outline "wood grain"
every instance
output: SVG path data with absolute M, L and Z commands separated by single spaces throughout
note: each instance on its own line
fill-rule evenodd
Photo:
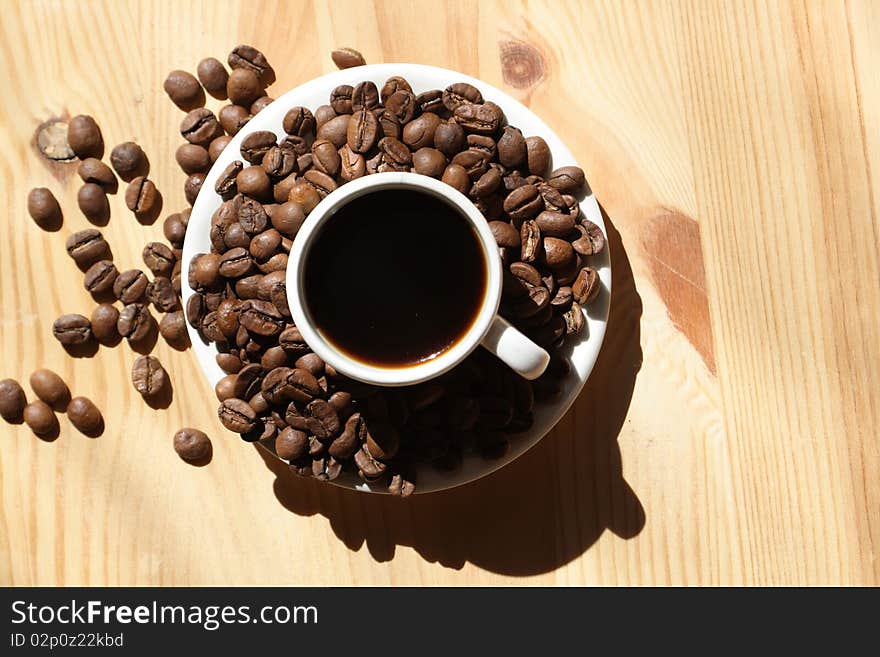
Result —
M 6 100 L 0 105 L 0 195 L 7 205 L 0 231 L 0 374 L 24 381 L 36 367 L 51 367 L 104 410 L 108 430 L 96 440 L 79 435 L 63 416 L 60 439 L 42 443 L 23 426 L 0 424 L 0 584 L 564 584 L 880 584 L 880 328 L 880 223 L 880 113 L 880 6 L 870 2 L 446 2 L 6 2 L 1 7 L 0 58 Z M 457 69 L 503 88 L 542 115 L 573 149 L 609 218 L 615 282 L 609 331 L 597 368 L 573 409 L 547 438 L 516 462 L 472 486 L 402 502 L 344 491 L 293 477 L 223 430 L 214 416 L 213 392 L 202 382 L 191 354 L 156 345 L 175 385 L 169 409 L 145 407 L 127 381 L 134 354 L 126 344 L 72 360 L 50 336 L 51 322 L 61 312 L 90 312 L 93 305 L 63 247 L 66 236 L 88 225 L 75 206 L 78 179 L 71 165 L 49 168 L 30 146 L 36 126 L 50 117 L 86 113 L 98 118 L 108 147 L 130 138 L 145 146 L 168 213 L 184 206 L 182 178 L 172 162 L 181 114 L 160 90 L 165 73 L 229 51 L 239 41 L 260 46 L 277 70 L 274 95 L 333 68 L 328 52 L 341 44 L 359 48 L 370 62 L 413 61 Z M 117 193 L 106 234 L 120 267 L 140 266 L 140 247 L 161 235 L 161 224 L 140 226 Z M 205 468 L 188 467 L 173 454 L 170 436 L 182 425 L 201 426 L 214 437 L 214 459 Z M 28 188 L 49 186 L 66 208 L 62 230 L 46 234 L 32 225 L 24 206 Z

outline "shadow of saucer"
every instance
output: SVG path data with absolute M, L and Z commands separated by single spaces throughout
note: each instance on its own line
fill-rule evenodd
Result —
M 621 456 L 617 438 L 626 417 L 641 363 L 640 328 L 642 304 L 620 236 L 606 214 L 605 218 L 611 252 L 613 282 L 610 313 L 605 340 L 593 371 L 580 395 L 558 428 L 517 459 L 491 475 L 459 488 L 401 499 L 385 495 L 369 495 L 296 476 L 284 463 L 260 448 L 258 452 L 275 475 L 274 492 L 281 505 L 298 515 L 325 515 L 338 538 L 353 551 L 365 545 L 374 559 L 383 562 L 393 558 L 398 545 L 413 547 L 424 559 L 458 569 L 468 561 L 489 571 L 514 576 L 528 576 L 552 571 L 582 555 L 608 529 L 621 538 L 635 537 L 645 525 L 645 513 L 634 491 L 623 478 Z

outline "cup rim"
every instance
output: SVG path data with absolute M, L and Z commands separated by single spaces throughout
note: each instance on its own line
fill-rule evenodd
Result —
M 344 375 L 365 383 L 390 387 L 418 384 L 441 375 L 457 365 L 476 349 L 488 332 L 497 314 L 500 303 L 502 274 L 501 263 L 495 240 L 487 221 L 472 202 L 457 190 L 437 179 L 410 172 L 383 172 L 362 177 L 337 188 L 320 201 L 310 213 L 299 230 L 291 247 L 286 279 L 288 303 L 294 322 L 309 347 L 328 364 Z M 395 188 L 418 189 L 441 199 L 458 209 L 476 232 L 487 265 L 486 290 L 479 312 L 466 333 L 449 348 L 433 358 L 416 364 L 397 367 L 374 366 L 355 359 L 341 352 L 328 342 L 312 324 L 305 302 L 303 273 L 309 250 L 323 225 L 340 208 L 355 199 L 376 191 Z

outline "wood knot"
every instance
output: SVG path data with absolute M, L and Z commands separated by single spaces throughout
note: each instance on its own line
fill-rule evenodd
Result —
M 546 63 L 544 57 L 536 47 L 526 42 L 515 40 L 499 41 L 499 50 L 501 67 L 503 79 L 506 84 L 518 89 L 526 89 L 534 86 L 546 77 Z
M 47 158 L 54 161 L 69 161 L 74 159 L 75 155 L 67 139 L 68 124 L 64 119 L 54 118 L 41 123 L 38 127 L 35 134 L 35 143 L 40 153 Z

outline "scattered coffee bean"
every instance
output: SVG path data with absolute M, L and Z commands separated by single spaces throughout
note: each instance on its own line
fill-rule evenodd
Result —
M 18 382 L 12 379 L 4 379 L 0 381 L 0 416 L 9 423 L 17 423 L 22 421 L 24 409 L 27 403 L 25 394 L 22 388 Z
M 49 437 L 57 433 L 59 427 L 57 419 L 51 407 L 41 400 L 35 400 L 24 407 L 23 414 L 23 418 L 25 422 L 37 437 Z
M 180 70 L 174 70 L 168 74 L 164 82 L 163 86 L 166 93 L 172 101 L 182 110 L 188 111 L 204 105 L 205 99 L 203 90 L 198 80 L 190 73 Z
M 104 303 L 98 305 L 93 311 L 90 320 L 91 327 L 94 338 L 103 344 L 111 344 L 116 342 L 120 337 L 117 327 L 119 316 L 119 311 L 111 304 Z
M 208 148 L 208 152 L 210 159 L 211 164 L 216 161 L 222 152 L 232 139 L 232 137 L 228 135 L 221 135 L 212 140 Z
M 185 143 L 178 148 L 175 155 L 176 160 L 181 169 L 188 174 L 207 172 L 210 168 L 212 162 L 207 149 L 199 145 L 189 143 Z
M 577 303 L 584 305 L 589 304 L 598 294 L 601 287 L 601 283 L 597 272 L 589 267 L 586 267 L 581 269 L 572 285 L 572 292 Z
M 271 67 L 264 54 L 252 46 L 243 44 L 235 47 L 230 53 L 227 60 L 229 67 L 234 70 L 239 69 L 246 69 L 252 71 L 260 78 L 261 82 L 267 85 L 274 81 L 274 72 Z
M 211 57 L 202 60 L 197 67 L 197 73 L 198 79 L 206 91 L 216 98 L 222 100 L 227 97 L 226 88 L 228 77 L 228 72 L 222 63 L 215 58 Z
M 147 158 L 143 150 L 138 144 L 128 141 L 115 146 L 111 152 L 110 157 L 111 164 L 113 168 L 122 180 L 126 181 L 130 181 L 135 177 L 139 175 L 145 175 L 147 166 Z
M 145 215 L 149 215 L 156 207 L 160 201 L 160 195 L 154 183 L 141 175 L 131 180 L 126 190 L 125 199 L 127 207 L 138 216 Z
M 210 440 L 206 434 L 198 429 L 188 428 L 182 428 L 175 433 L 173 440 L 173 444 L 175 451 L 182 460 L 189 462 L 199 462 L 208 458 L 212 452 L 212 445 Z
M 66 408 L 67 415 L 73 426 L 86 436 L 95 437 L 103 433 L 104 425 L 104 421 L 101 412 L 93 402 L 85 397 L 80 396 L 72 398 Z
M 91 116 L 79 115 L 72 118 L 68 123 L 67 141 L 75 154 L 81 159 L 92 157 L 100 159 L 103 154 L 104 144 L 100 129 L 95 121 Z
M 91 328 L 89 319 L 79 314 L 66 314 L 57 318 L 53 324 L 53 335 L 62 345 L 69 346 L 74 346 L 84 344 L 92 338 Z
M 60 206 L 51 191 L 46 188 L 34 188 L 29 192 L 27 202 L 28 213 L 39 227 L 45 230 L 58 230 L 62 222 L 62 214 Z
M 39 369 L 32 373 L 29 380 L 30 385 L 36 396 L 57 410 L 63 410 L 70 399 L 70 392 L 68 387 L 60 376 L 51 370 L 45 369 Z
M 82 160 L 77 170 L 80 177 L 85 183 L 93 183 L 101 187 L 106 191 L 114 193 L 118 185 L 117 179 L 112 170 L 108 165 L 95 158 L 87 158 Z
M 117 330 L 120 336 L 127 338 L 131 342 L 137 343 L 143 340 L 149 335 L 152 328 L 153 319 L 146 305 L 139 303 L 130 303 L 121 309 L 117 323 Z
M 109 203 L 105 190 L 99 185 L 92 183 L 87 183 L 80 187 L 77 198 L 78 205 L 83 214 L 91 221 L 97 223 L 104 221 L 109 217 L 110 212 Z
M 205 179 L 206 174 L 202 173 L 195 173 L 190 175 L 185 182 L 184 189 L 185 197 L 190 206 L 194 205 Z
M 214 114 L 206 108 L 200 108 L 190 111 L 182 121 L 180 125 L 180 131 L 182 136 L 190 143 L 204 146 L 207 146 L 217 134 L 220 126 Z
M 253 71 L 246 68 L 238 68 L 232 70 L 228 77 L 226 89 L 228 97 L 231 103 L 247 108 L 258 98 L 263 95 L 263 88 L 258 75 Z
M 144 398 L 151 398 L 156 396 L 164 389 L 167 384 L 167 375 L 159 360 L 153 356 L 145 355 L 137 358 L 133 365 L 131 376 L 134 387 Z
M 218 412 L 218 416 L 222 424 L 229 430 L 242 434 L 249 432 L 254 428 L 256 421 L 256 414 L 250 406 L 245 401 L 235 398 L 230 398 L 223 401 L 220 406 Z
M 335 65 L 340 69 L 346 69 L 365 65 L 366 61 L 360 52 L 352 48 L 345 47 L 332 51 L 331 57 Z
M 142 299 L 146 291 L 149 282 L 146 276 L 141 270 L 136 269 L 132 269 L 121 272 L 116 278 L 113 285 L 113 290 L 115 295 L 118 300 L 125 304 L 129 304 L 134 303 Z

